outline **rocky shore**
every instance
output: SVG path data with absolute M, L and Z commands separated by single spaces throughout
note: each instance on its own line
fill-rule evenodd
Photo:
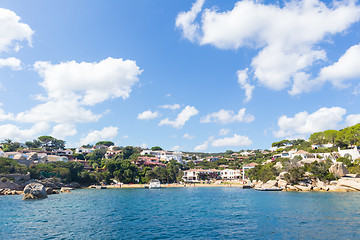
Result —
M 280 188 L 284 191 L 297 191 L 301 192 L 318 191 L 343 192 L 356 191 L 360 191 L 360 175 L 356 174 L 350 174 L 346 167 L 340 162 L 336 162 L 330 167 L 329 172 L 333 173 L 338 179 L 333 181 L 321 181 L 317 178 L 312 178 L 310 173 L 305 173 L 306 177 L 303 181 L 300 181 L 296 184 L 291 183 L 287 180 L 286 176 L 289 172 L 282 172 L 277 176 L 276 180 L 270 180 L 265 183 L 261 182 L 261 181 L 253 183 L 253 187 L 259 189 L 271 189 Z
M 46 178 L 48 179 L 36 180 L 32 179 L 26 182 L 15 182 L 9 181 L 5 182 L 1 182 L 0 187 L 0 195 L 24 195 L 24 199 L 34 199 L 43 198 L 47 197 L 47 195 L 63 193 L 68 193 L 72 190 L 78 188 L 82 188 L 79 184 L 75 182 L 67 184 L 63 183 L 60 179 L 56 178 Z

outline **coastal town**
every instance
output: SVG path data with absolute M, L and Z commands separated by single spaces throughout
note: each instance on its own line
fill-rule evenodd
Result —
M 146 148 L 127 146 L 128 147 L 116 146 L 112 141 L 101 141 L 93 145 L 86 145 L 76 148 L 65 148 L 65 142 L 50 136 L 42 136 L 35 140 L 24 143 L 13 142 L 7 138 L 1 145 L 0 153 L 1 165 L 0 184 L 1 194 L 19 194 L 31 179 L 35 180 L 50 188 L 50 193 L 62 188 L 85 187 L 92 185 L 112 187 L 142 187 L 152 179 L 157 179 L 165 186 L 248 186 L 260 190 L 311 191 L 319 190 L 326 191 L 360 191 L 360 154 L 358 144 L 360 123 L 351 127 L 338 131 L 331 130 L 312 134 L 308 140 L 284 140 L 273 143 L 271 148 L 267 150 L 242 150 L 237 152 L 229 150 L 224 153 L 210 153 L 167 151 L 158 146 Z

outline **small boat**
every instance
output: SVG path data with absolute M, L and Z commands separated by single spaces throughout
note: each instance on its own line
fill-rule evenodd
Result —
M 280 188 L 254 188 L 255 190 L 260 191 L 281 191 L 284 189 Z
M 161 184 L 159 180 L 157 179 L 154 179 L 150 180 L 150 181 L 149 185 L 145 185 L 145 189 L 146 188 L 152 189 L 161 188 Z

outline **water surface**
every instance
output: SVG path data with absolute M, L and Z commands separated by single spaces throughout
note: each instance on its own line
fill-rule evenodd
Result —
M 103 190 L 89 189 L 76 190 L 69 194 L 50 195 L 46 200 L 23 201 L 21 196 L 0 196 L 0 239 L 192 239 L 348 239 L 360 239 L 360 193 L 300 193 L 278 192 L 261 192 L 225 187 L 223 188 L 175 188 L 151 189 L 107 189 Z

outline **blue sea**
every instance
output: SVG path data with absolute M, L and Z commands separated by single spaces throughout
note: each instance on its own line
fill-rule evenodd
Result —
M 135 189 L 81 189 L 66 194 L 50 195 L 47 199 L 41 200 L 23 201 L 21 196 L 0 196 L 0 239 L 180 239 L 360 239 L 360 193 L 356 192 L 348 193 L 330 193 L 326 192 L 306 193 L 278 192 L 260 192 L 238 188 L 221 187 L 215 188 L 192 188 Z

